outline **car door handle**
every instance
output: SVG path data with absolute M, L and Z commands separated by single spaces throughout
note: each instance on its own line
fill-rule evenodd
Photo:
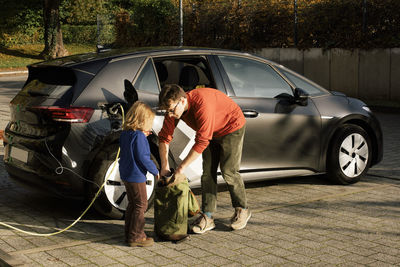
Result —
M 257 111 L 253 110 L 242 110 L 243 113 L 245 117 L 249 118 L 253 118 L 258 117 L 259 113 Z

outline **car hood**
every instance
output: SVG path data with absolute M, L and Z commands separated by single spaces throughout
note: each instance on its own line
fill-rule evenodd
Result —
M 351 97 L 349 97 L 345 94 L 341 92 L 335 91 L 330 91 L 332 95 L 339 96 L 346 98 L 349 104 L 353 106 L 358 106 L 360 107 L 367 106 L 367 104 L 359 99 Z

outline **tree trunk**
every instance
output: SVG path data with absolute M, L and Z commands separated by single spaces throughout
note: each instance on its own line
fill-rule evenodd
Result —
M 40 56 L 46 59 L 53 59 L 58 57 L 67 56 L 68 52 L 64 47 L 60 21 L 59 14 L 59 7 L 62 0 L 44 0 L 43 12 L 44 22 L 44 37 L 45 47 Z

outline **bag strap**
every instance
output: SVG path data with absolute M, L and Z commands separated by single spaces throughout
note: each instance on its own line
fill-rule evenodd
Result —
M 200 212 L 200 206 L 197 199 L 191 189 L 189 189 L 189 203 L 188 207 L 189 211 L 188 212 L 190 217 L 194 216 Z

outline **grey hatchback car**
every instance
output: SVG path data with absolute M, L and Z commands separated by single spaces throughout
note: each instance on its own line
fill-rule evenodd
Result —
M 251 54 L 217 49 L 173 48 L 162 47 L 127 51 L 116 50 L 72 56 L 30 65 L 28 79 L 21 90 L 10 103 L 11 119 L 5 130 L 5 166 L 10 177 L 30 185 L 68 197 L 93 197 L 100 185 L 106 182 L 102 193 L 95 203 L 95 208 L 101 213 L 113 218 L 121 218 L 127 204 L 125 188 L 119 177 L 118 167 L 111 168 L 117 153 L 122 120 L 119 103 L 126 109 L 138 99 L 147 103 L 155 110 L 157 115 L 153 126 L 153 134 L 148 137 L 153 160 L 157 165 L 159 161 L 157 135 L 162 126 L 165 111 L 157 109 L 159 91 L 166 84 L 178 84 L 187 91 L 195 88 L 210 87 L 225 93 L 233 99 L 242 109 L 247 121 L 241 168 L 242 177 L 246 182 L 274 178 L 324 174 L 340 185 L 358 182 L 371 166 L 380 162 L 383 154 L 382 133 L 379 123 L 366 104 L 357 99 L 348 97 L 341 93 L 329 91 L 283 66 Z M 195 132 L 181 120 L 177 126 L 170 148 L 170 165 L 175 166 L 180 163 L 194 143 Z M 202 162 L 200 158 L 185 171 L 191 186 L 196 187 L 200 185 Z M 155 183 L 153 175 L 148 174 L 147 188 L 148 200 L 152 199 Z

